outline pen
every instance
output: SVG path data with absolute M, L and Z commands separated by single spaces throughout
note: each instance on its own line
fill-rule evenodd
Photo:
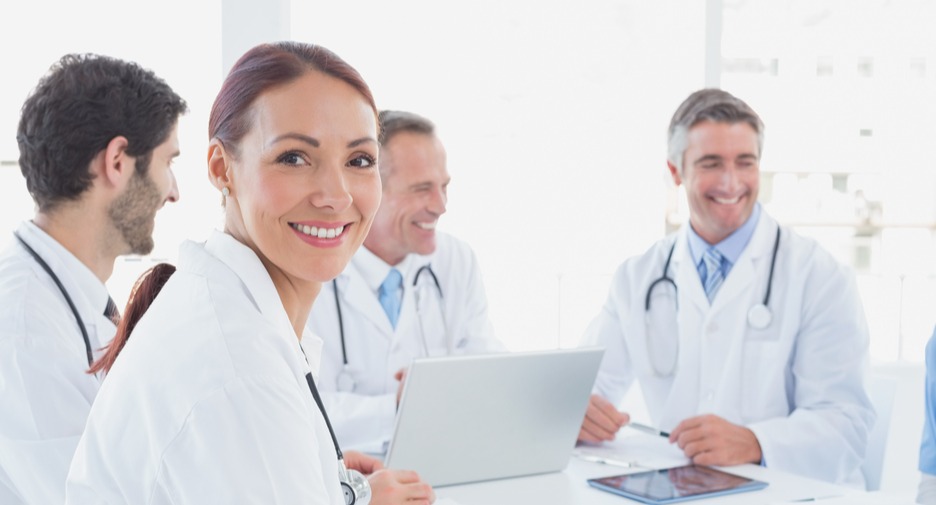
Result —
M 670 434 L 650 426 L 638 423 L 631 422 L 627 425 L 639 431 L 653 435 L 669 438 Z
M 593 455 L 583 454 L 576 455 L 582 460 L 601 464 L 624 467 L 629 468 L 637 466 L 636 464 L 632 462 L 612 459 Z

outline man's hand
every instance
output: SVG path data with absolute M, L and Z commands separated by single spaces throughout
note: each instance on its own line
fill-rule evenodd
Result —
M 399 382 L 399 384 L 396 396 L 396 403 L 398 407 L 399 405 L 404 387 L 406 377 L 408 372 L 408 368 L 402 368 L 394 374 L 394 378 Z
M 729 466 L 746 463 L 760 463 L 762 459 L 761 447 L 754 433 L 745 427 L 733 424 L 715 415 L 703 415 L 683 420 L 671 433 L 669 439 L 670 443 L 677 443 L 684 453 L 693 463 L 703 465 Z
M 629 415 L 618 411 L 610 402 L 598 395 L 591 395 L 585 418 L 578 436 L 579 442 L 590 442 L 595 443 L 603 441 L 613 440 L 619 429 L 630 421 Z
M 345 465 L 349 469 L 357 470 L 366 476 L 370 475 L 380 470 L 384 469 L 384 465 L 380 459 L 355 451 L 347 451 L 343 453 Z
M 398 504 L 415 505 L 431 505 L 435 500 L 434 490 L 426 483 L 421 481 L 417 473 L 413 471 L 403 470 L 389 470 L 385 469 L 376 472 L 368 477 L 371 486 L 372 496 L 371 505 L 394 505 Z

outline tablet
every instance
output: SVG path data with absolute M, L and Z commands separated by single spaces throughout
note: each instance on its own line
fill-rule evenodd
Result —
M 649 504 L 669 504 L 723 495 L 764 489 L 767 483 L 727 473 L 710 467 L 695 465 L 686 466 L 592 479 L 588 479 L 588 484 L 596 488 L 626 497 L 630 499 Z

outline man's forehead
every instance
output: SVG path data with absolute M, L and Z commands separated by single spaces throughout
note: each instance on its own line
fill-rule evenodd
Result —
M 394 178 L 405 180 L 409 183 L 418 179 L 433 180 L 440 178 L 448 178 L 444 148 L 435 136 L 419 133 L 411 134 L 411 139 L 400 138 L 398 143 L 397 138 L 405 134 L 401 133 L 396 135 L 382 147 L 380 154 L 380 161 L 389 179 Z
M 750 125 L 744 122 L 731 123 L 715 122 L 708 121 L 698 124 L 688 131 L 688 146 L 702 147 L 716 147 L 729 144 L 735 146 L 740 146 L 747 144 L 756 151 L 759 142 L 757 133 Z

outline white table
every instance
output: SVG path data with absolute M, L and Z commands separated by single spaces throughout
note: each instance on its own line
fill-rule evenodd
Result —
M 562 472 L 464 485 L 436 488 L 437 497 L 454 499 L 459 505 L 508 505 L 525 504 L 576 505 L 580 504 L 597 505 L 620 505 L 633 502 L 623 498 L 588 486 L 585 479 L 641 471 L 641 469 L 628 469 L 583 461 L 573 457 L 566 470 Z M 866 494 L 860 491 L 753 465 L 743 465 L 726 469 L 731 473 L 768 482 L 769 486 L 763 490 L 694 501 L 690 503 L 709 504 L 770 504 L 798 499 L 821 497 L 831 497 Z
M 573 455 L 565 471 L 532 476 L 437 488 L 436 493 L 441 503 L 447 505 L 454 502 L 460 505 L 506 505 L 529 504 L 564 505 L 624 505 L 637 502 L 591 487 L 586 483 L 586 479 L 644 471 L 649 468 L 666 468 L 686 463 L 677 449 L 669 447 L 664 440 L 641 436 L 627 437 L 606 449 L 617 453 L 628 460 L 640 462 L 641 468 L 629 468 L 590 462 Z M 893 505 L 912 502 L 903 497 L 873 494 L 847 487 L 832 484 L 756 465 L 750 464 L 724 468 L 727 472 L 770 483 L 768 487 L 762 490 L 687 502 L 693 504 L 775 504 L 817 498 L 820 505 L 836 503 Z

